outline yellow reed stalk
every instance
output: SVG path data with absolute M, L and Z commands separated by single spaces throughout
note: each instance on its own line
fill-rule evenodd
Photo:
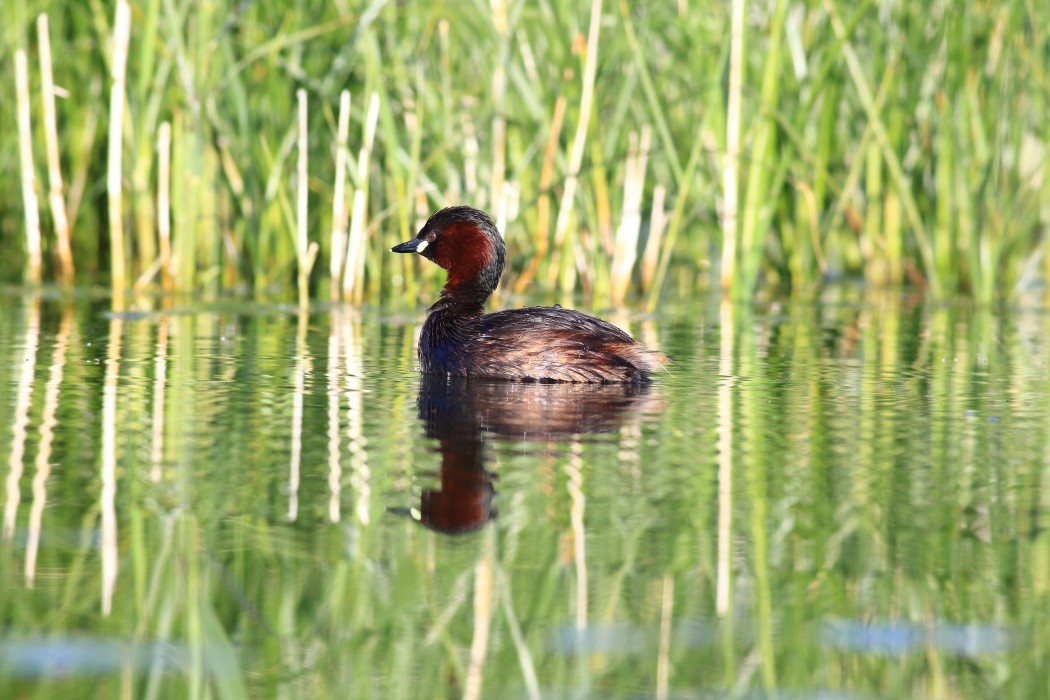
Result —
M 612 302 L 618 305 L 622 303 L 630 285 L 631 276 L 637 256 L 638 240 L 641 223 L 641 202 L 644 189 L 645 175 L 651 138 L 651 130 L 647 124 L 642 130 L 640 140 L 634 132 L 630 136 L 631 145 L 627 159 L 621 220 L 616 235 L 612 264 L 611 284 Z
M 64 187 L 59 154 L 55 100 L 55 91 L 52 74 L 52 62 L 47 13 L 42 13 L 37 20 L 37 27 L 42 81 L 41 85 L 49 182 L 49 204 L 55 231 L 59 263 L 58 276 L 61 281 L 67 284 L 72 282 L 74 277 L 74 268 L 66 206 L 63 194 Z
M 340 283 L 346 251 L 348 215 L 345 196 L 346 165 L 348 156 L 348 138 L 350 114 L 350 91 L 342 90 L 340 97 L 340 106 L 337 131 L 336 174 L 333 197 L 332 230 L 330 267 L 331 285 L 331 299 L 338 300 L 340 293 Z
M 667 214 L 664 207 L 666 191 L 663 185 L 655 185 L 653 192 L 653 199 L 650 219 L 649 234 L 642 260 L 642 290 L 647 291 L 651 289 L 654 281 L 659 260 L 663 235 L 667 222 Z
M 126 0 L 118 0 L 113 31 L 113 52 L 112 73 L 113 83 L 111 87 L 108 144 L 108 168 L 107 175 L 108 215 L 110 234 L 112 287 L 115 299 L 121 294 L 126 286 L 126 270 L 122 207 L 122 143 L 124 108 L 124 95 L 128 45 L 130 33 L 130 8 Z
M 571 219 L 572 210 L 578 185 L 578 178 L 585 147 L 593 100 L 597 61 L 602 4 L 602 0 L 592 0 L 590 20 L 587 41 L 579 116 L 570 154 L 568 174 L 560 203 L 555 229 L 554 261 L 550 269 L 548 284 L 552 285 L 559 272 L 558 256 L 562 254 Z M 573 286 L 563 279 L 563 290 L 567 291 Z
M 372 92 L 365 122 L 364 140 L 358 156 L 356 175 L 356 183 L 347 249 L 345 269 L 343 280 L 343 298 L 348 300 L 352 296 L 355 302 L 360 301 L 364 268 L 365 240 L 367 224 L 368 174 L 369 161 L 375 137 L 379 111 L 379 96 L 377 92 Z
M 90 179 L 90 166 L 93 161 L 91 155 L 94 147 L 100 114 L 102 109 L 99 105 L 102 89 L 102 77 L 97 75 L 93 79 L 89 91 L 88 108 L 79 113 L 80 127 L 78 136 L 70 147 L 74 151 L 71 156 L 71 170 L 66 209 L 70 230 L 75 229 L 81 204 Z
M 157 209 L 157 223 L 160 253 L 161 275 L 162 285 L 165 292 L 171 292 L 173 288 L 173 272 L 171 245 L 170 195 L 171 125 L 166 121 L 159 125 L 157 140 L 158 162 Z
M 493 159 L 492 164 L 492 178 L 490 207 L 495 216 L 498 229 L 502 232 L 506 224 L 504 190 L 506 159 L 506 145 L 507 131 L 504 110 L 506 87 L 506 70 L 505 63 L 508 50 L 509 24 L 507 0 L 491 0 L 490 5 L 494 27 L 499 37 L 500 50 L 493 73 L 492 82 L 492 103 L 493 107 L 492 136 Z
M 307 227 L 308 207 L 308 190 L 307 186 L 308 170 L 308 161 L 307 96 L 305 90 L 299 89 L 296 93 L 297 99 L 298 115 L 297 206 L 297 243 L 296 248 L 299 259 L 301 274 L 303 257 L 308 247 Z
M 27 259 L 27 280 L 36 285 L 41 281 L 42 260 L 39 215 L 31 141 L 31 124 L 27 58 L 23 49 L 15 52 L 16 93 L 22 190 L 25 213 Z
M 297 91 L 298 109 L 298 151 L 297 224 L 297 246 L 299 304 L 301 308 L 307 306 L 309 297 L 309 276 L 315 260 L 318 248 L 317 243 L 308 241 L 308 166 L 307 98 L 305 90 L 301 89 Z
M 733 0 L 731 22 L 731 45 L 727 107 L 727 133 L 726 160 L 723 166 L 723 247 L 721 261 L 721 287 L 725 292 L 732 284 L 735 273 L 738 219 L 738 175 L 741 129 L 741 109 L 744 68 L 744 29 L 746 0 Z
M 513 288 L 514 293 L 521 293 L 536 275 L 540 264 L 546 260 L 550 244 L 549 237 L 551 204 L 550 199 L 550 191 L 553 181 L 555 156 L 567 102 L 564 95 L 559 95 L 556 101 L 549 131 L 539 183 L 539 197 L 537 205 L 537 224 L 534 238 L 535 252 L 526 268 L 514 283 Z

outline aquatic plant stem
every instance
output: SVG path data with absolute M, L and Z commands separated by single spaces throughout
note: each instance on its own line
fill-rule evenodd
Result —
M 723 241 L 720 282 L 723 293 L 728 292 L 732 285 L 736 270 L 738 210 L 738 172 L 741 136 L 741 109 L 744 74 L 744 53 L 746 0 L 733 0 L 731 12 L 731 41 L 726 122 L 726 156 L 723 165 L 723 206 L 722 219 Z
M 129 5 L 126 0 L 118 0 L 112 37 L 113 41 L 112 82 L 110 99 L 107 170 L 108 217 L 109 222 L 112 289 L 115 297 L 122 295 L 126 285 L 126 268 L 122 205 L 122 147 L 124 104 L 124 91 L 131 18 Z
M 681 185 L 684 174 L 668 124 L 665 112 L 661 105 L 646 59 L 646 55 L 639 43 L 630 16 L 630 10 L 626 0 L 620 0 L 620 8 L 625 34 L 635 62 L 646 99 L 649 104 L 649 111 L 655 123 L 657 132 L 676 185 Z
M 656 308 L 674 249 L 679 231 L 684 220 L 686 203 L 689 197 L 691 185 L 693 183 L 695 170 L 698 166 L 704 142 L 698 135 L 694 142 L 693 148 L 687 164 L 682 187 L 678 192 L 673 211 L 668 224 L 666 238 L 653 276 L 646 307 L 647 313 L 652 313 Z
M 491 94 L 493 114 L 492 125 L 492 177 L 490 199 L 490 208 L 500 231 L 504 231 L 506 224 L 504 186 L 506 175 L 506 150 L 507 126 L 504 112 L 507 80 L 506 71 L 507 56 L 509 52 L 508 0 L 492 0 L 490 4 L 493 25 L 499 38 L 499 51 L 493 72 Z
M 842 43 L 841 49 L 859 98 L 872 126 L 877 140 L 883 151 L 884 159 L 915 235 L 917 244 L 924 268 L 930 276 L 935 292 L 939 287 L 933 263 L 933 255 L 925 226 L 911 192 L 909 183 L 904 173 L 899 159 L 892 147 L 875 104 L 874 98 L 859 59 L 852 47 L 845 27 L 838 13 L 833 0 L 824 0 L 824 6 L 835 34 Z
M 58 263 L 57 278 L 65 284 L 73 283 L 74 275 L 74 264 L 70 240 L 70 233 L 66 207 L 63 194 L 63 181 L 60 162 L 55 102 L 55 87 L 53 81 L 49 26 L 47 13 L 43 13 L 37 17 L 37 27 L 41 73 L 41 87 L 49 182 L 49 204 L 56 238 Z
M 297 92 L 298 110 L 298 147 L 297 176 L 297 228 L 296 249 L 297 253 L 299 305 L 301 310 L 307 308 L 309 301 L 309 279 L 311 270 L 316 259 L 318 248 L 317 243 L 308 241 L 308 137 L 307 122 L 308 116 L 306 91 L 300 88 Z
M 741 266 L 738 283 L 738 293 L 744 297 L 748 296 L 755 286 L 762 257 L 770 211 L 773 205 L 770 201 L 770 186 L 771 176 L 777 156 L 777 127 L 775 115 L 779 98 L 781 63 L 781 50 L 783 31 L 788 4 L 785 0 L 776 0 L 769 31 L 769 46 L 763 70 L 761 98 L 761 114 L 753 136 L 750 162 L 747 169 L 747 185 L 740 232 Z
M 370 97 L 369 106 L 364 124 L 363 140 L 356 165 L 355 189 L 348 241 L 342 288 L 344 301 L 353 298 L 356 302 L 360 300 L 365 253 L 365 237 L 367 225 L 367 205 L 369 189 L 368 172 L 372 149 L 374 142 L 379 114 L 380 100 L 378 92 L 373 91 Z
M 158 128 L 157 144 L 158 158 L 157 189 L 157 227 L 159 243 L 162 287 L 167 293 L 173 289 L 173 277 L 174 271 L 172 263 L 170 205 L 170 197 L 171 185 L 170 177 L 171 151 L 171 124 L 165 120 Z
M 602 7 L 602 0 L 592 0 L 590 19 L 584 64 L 583 81 L 578 120 L 569 158 L 568 173 L 559 207 L 555 228 L 554 252 L 548 277 L 548 286 L 552 286 L 562 266 L 572 269 L 572 265 L 559 264 L 560 257 L 565 255 L 566 239 L 572 218 L 572 210 L 578 185 L 579 174 L 587 138 L 587 132 L 593 103 Z
M 651 136 L 651 129 L 646 124 L 642 129 L 640 140 L 636 134 L 631 133 L 631 148 L 628 154 L 624 186 L 623 205 L 620 224 L 617 229 L 611 267 L 611 284 L 612 302 L 617 306 L 622 305 L 628 290 L 637 257 L 638 241 L 641 224 L 641 208 Z
M 641 292 L 647 292 L 651 290 L 656 273 L 663 239 L 663 234 L 667 224 L 667 215 L 665 209 L 666 188 L 662 185 L 656 185 L 653 190 L 648 237 L 641 262 Z
M 333 194 L 332 231 L 330 265 L 331 288 L 330 293 L 332 300 L 338 300 L 340 293 L 340 284 L 346 252 L 348 215 L 345 195 L 346 165 L 348 157 L 348 140 L 350 113 L 350 92 L 344 89 L 340 95 L 340 105 L 337 132 L 335 180 Z
M 27 57 L 23 49 L 15 52 L 16 94 L 17 104 L 22 193 L 26 231 L 26 248 L 27 256 L 26 279 L 33 284 L 39 284 L 41 280 L 42 264 L 39 213 L 31 142 L 32 138 Z
M 534 237 L 535 253 L 526 268 L 516 281 L 513 288 L 515 293 L 521 293 L 536 275 L 541 263 L 546 261 L 550 245 L 550 230 L 551 190 L 554 173 L 554 163 L 567 102 L 564 95 L 558 95 L 550 122 L 539 183 L 539 198 L 537 204 L 537 222 Z

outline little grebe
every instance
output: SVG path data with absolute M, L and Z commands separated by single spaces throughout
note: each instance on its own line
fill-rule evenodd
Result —
M 418 253 L 447 271 L 447 280 L 438 300 L 429 310 L 421 334 L 418 351 L 421 372 L 428 374 L 549 382 L 646 382 L 650 372 L 663 367 L 667 360 L 661 353 L 648 350 L 619 328 L 600 319 L 559 307 L 531 307 L 483 314 L 484 304 L 497 286 L 504 267 L 505 247 L 501 236 L 487 213 L 465 206 L 453 206 L 434 213 L 414 239 L 391 248 L 394 253 Z

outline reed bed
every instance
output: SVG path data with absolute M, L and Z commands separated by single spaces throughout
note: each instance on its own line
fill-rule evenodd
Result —
M 28 83 L 18 82 L 20 99 L 0 100 L 0 240 L 0 279 L 34 281 L 39 257 L 43 280 L 110 280 L 118 293 L 133 283 L 207 295 L 231 291 L 292 296 L 304 282 L 307 296 L 363 301 L 414 300 L 438 274 L 413 260 L 384 255 L 431 211 L 453 202 L 485 207 L 502 224 L 511 252 L 508 290 L 588 293 L 596 306 L 691 292 L 712 282 L 739 297 L 767 289 L 808 294 L 829 280 L 852 276 L 872 284 L 926 286 L 940 296 L 971 294 L 986 302 L 1039 282 L 1050 272 L 1047 155 L 1050 144 L 1050 5 L 1030 2 L 909 3 L 764 0 L 638 5 L 622 2 L 442 4 L 302 1 L 291 8 L 221 0 L 206 4 L 144 0 L 118 5 L 112 14 L 55 12 L 55 2 L 20 0 L 6 5 L 0 43 L 0 85 L 13 94 L 20 51 L 28 58 Z M 171 205 L 158 200 L 167 129 L 170 122 Z M 38 212 L 35 169 L 47 163 L 49 211 Z M 306 141 L 300 137 L 298 91 L 306 95 Z M 647 165 L 638 145 L 642 133 L 652 133 Z M 38 253 L 34 221 L 43 216 Z

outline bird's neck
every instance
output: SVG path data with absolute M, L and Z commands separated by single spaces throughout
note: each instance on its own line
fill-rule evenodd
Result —
M 442 288 L 438 301 L 428 309 L 432 314 L 437 313 L 446 314 L 451 316 L 474 317 L 483 314 L 485 303 L 492 294 L 492 290 L 474 280 L 454 283 L 449 282 Z

